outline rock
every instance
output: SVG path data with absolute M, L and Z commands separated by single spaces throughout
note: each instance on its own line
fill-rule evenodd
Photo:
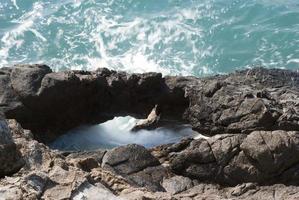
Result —
M 90 174 L 90 180 L 95 183 L 100 182 L 107 186 L 112 191 L 116 194 L 120 194 L 123 191 L 132 187 L 128 180 L 121 176 L 113 173 L 111 171 L 105 170 L 102 168 L 93 168 Z
M 298 130 L 298 121 L 294 118 L 298 112 L 298 101 L 293 97 L 298 96 L 298 72 L 294 72 L 290 71 L 273 69 L 269 70 L 261 68 L 241 71 L 225 76 L 220 76 L 210 77 L 202 80 L 202 82 L 191 88 L 186 95 L 190 100 L 190 104 L 184 116 L 191 124 L 194 129 L 202 133 L 213 135 L 225 132 L 232 133 L 249 133 L 254 130 Z M 285 120 L 284 115 L 287 115 L 293 119 L 293 121 Z M 282 124 L 287 123 L 288 127 Z M 282 98 L 279 95 L 284 94 Z M 293 81 L 287 81 L 288 79 Z
M 298 168 L 298 152 L 299 146 L 298 139 L 299 133 L 294 131 L 254 131 L 248 135 L 242 134 L 227 134 L 219 135 L 206 139 L 200 139 L 191 141 L 188 146 L 178 152 L 169 151 L 163 154 L 159 159 L 166 157 L 164 160 L 169 160 L 170 167 L 175 174 L 186 176 L 191 178 L 195 178 L 201 181 L 205 181 L 234 186 L 238 184 L 249 182 L 254 182 L 263 184 L 276 183 L 288 183 L 298 180 L 297 172 Z M 172 149 L 170 146 L 166 149 Z M 181 142 L 185 145 L 185 141 Z
M 30 97 L 36 96 L 38 92 L 41 85 L 42 80 L 46 74 L 48 74 L 52 72 L 50 68 L 48 66 L 44 65 L 17 65 L 12 68 L 11 75 L 11 79 L 12 87 L 16 93 L 18 93 L 19 97 L 23 99 L 27 99 L 25 98 Z M 31 103 L 27 101 L 23 103 Z
M 46 65 L 19 65 L 8 68 L 1 68 L 0 73 L 0 110 L 8 119 L 16 119 L 24 128 L 30 129 L 39 141 L 49 142 L 68 130 L 84 124 L 94 124 L 104 122 L 118 116 L 130 115 L 139 118 L 145 118 L 155 105 L 159 105 L 162 114 L 159 118 L 159 123 L 154 123 L 158 117 L 152 122 L 148 119 L 143 121 L 143 125 L 156 127 L 164 123 L 190 123 L 193 129 L 203 134 L 210 135 L 225 133 L 241 133 L 248 134 L 255 130 L 271 131 L 276 130 L 294 131 L 299 130 L 299 99 L 299 76 L 297 71 L 258 68 L 236 72 L 228 75 L 221 75 L 205 78 L 170 76 L 163 77 L 158 73 L 130 74 L 103 69 L 91 72 L 83 71 L 75 71 L 53 72 Z M 145 127 L 141 124 L 141 128 Z
M 23 193 L 22 189 L 12 185 L 7 185 L 9 186 L 2 186 L 0 189 L 0 200 L 22 200 L 23 198 Z
M 39 198 L 42 196 L 46 188 L 46 187 L 51 181 L 47 175 L 45 173 L 41 172 L 36 172 L 38 173 L 30 173 L 25 177 L 24 184 L 27 189 L 28 193 L 29 193 L 28 196 L 33 196 Z
M 151 112 L 148 116 L 147 119 L 145 119 L 138 121 L 135 125 L 131 130 L 132 131 L 137 131 L 141 129 L 145 129 L 149 130 L 158 127 L 158 125 L 160 118 L 160 114 L 161 114 L 159 110 L 158 109 L 158 105 L 155 105 L 155 106 Z
M 176 194 L 191 188 L 193 185 L 192 180 L 186 177 L 180 176 L 175 176 L 168 179 L 165 179 L 162 184 L 165 190 L 171 194 Z
M 111 150 L 107 152 L 103 158 L 102 166 L 109 169 L 112 167 L 115 171 L 117 173 L 123 175 L 128 175 L 142 170 L 148 167 L 155 166 L 159 165 L 159 161 L 154 157 L 152 156 L 148 150 L 144 147 L 139 145 L 133 144 L 129 144 L 129 145 L 118 147 Z
M 257 188 L 257 186 L 255 184 L 251 183 L 244 183 L 246 184 L 237 185 L 236 187 L 232 188 L 231 192 L 231 196 L 240 196 L 250 190 L 253 190 Z
M 269 174 L 279 174 L 289 168 L 293 165 L 299 162 L 299 157 L 297 156 L 299 153 L 299 132 L 273 131 L 274 132 L 259 131 L 255 131 L 246 137 L 240 147 L 248 158 L 255 161 L 255 165 L 263 172 Z
M 176 199 L 298 199 L 299 161 L 298 156 L 299 136 L 299 73 L 294 71 L 258 68 L 236 72 L 232 74 L 201 78 L 168 76 L 164 77 L 158 73 L 132 74 L 105 69 L 99 69 L 93 72 L 77 71 L 53 72 L 46 65 L 19 65 L 0 69 L 0 162 L 0 199 L 79 199 L 96 197 L 96 199 Z M 100 123 L 118 116 L 129 115 L 140 118 L 145 118 L 155 105 L 159 105 L 159 109 L 155 108 L 146 121 L 146 126 L 159 126 L 165 122 L 178 123 L 189 123 L 195 131 L 214 137 L 195 139 L 185 139 L 176 144 L 166 144 L 149 150 L 139 145 L 132 144 L 108 150 L 88 152 L 61 152 L 50 149 L 45 145 L 66 131 L 79 125 Z
M 165 190 L 161 185 L 162 182 L 164 178 L 168 178 L 172 174 L 169 170 L 164 167 L 160 165 L 159 166 L 149 167 L 148 167 L 143 170 L 133 174 L 131 174 L 128 176 L 126 176 L 128 180 L 132 181 L 135 184 L 139 187 L 143 187 L 149 190 L 150 191 L 165 191 Z
M 127 179 L 130 183 L 139 187 L 145 187 L 152 191 L 161 191 L 164 189 L 160 184 L 165 176 L 167 178 L 170 172 L 167 169 L 160 165 L 159 161 L 154 157 L 151 154 L 147 149 L 139 145 L 133 144 L 115 148 L 107 152 L 103 158 L 102 165 L 103 168 L 113 172 L 122 176 Z
M 103 185 L 99 183 L 95 184 L 97 185 L 91 185 L 93 184 L 86 183 L 79 187 L 78 191 L 74 194 L 72 199 L 77 200 L 87 199 L 90 200 L 121 200 L 121 198 L 120 198 L 115 195 L 110 191 Z
M 100 166 L 102 162 L 102 158 L 103 158 L 106 152 L 106 150 L 97 150 L 95 151 L 70 153 L 67 157 L 67 161 L 70 163 L 72 163 L 79 168 L 85 171 L 90 172 L 91 170 Z
M 0 177 L 7 176 L 5 175 L 10 175 L 18 171 L 22 167 L 24 163 L 22 158 L 19 152 L 16 148 L 16 146 L 13 140 L 8 126 L 6 121 L 5 120 L 0 118 L 0 164 L 1 162 L 0 169 Z

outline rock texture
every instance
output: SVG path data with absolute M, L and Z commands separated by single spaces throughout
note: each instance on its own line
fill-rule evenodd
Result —
M 233 186 L 248 182 L 253 182 L 261 184 L 281 183 L 290 184 L 298 184 L 297 170 L 299 165 L 299 132 L 273 131 L 254 131 L 248 135 L 244 134 L 228 134 L 218 135 L 207 139 L 189 140 L 184 140 L 177 144 L 171 145 L 166 145 L 159 147 L 153 148 L 153 154 L 157 156 L 162 163 L 168 164 L 174 173 L 193 178 L 205 182 L 216 182 L 220 184 Z
M 24 164 L 19 152 L 16 148 L 15 142 L 14 144 L 10 131 L 10 130 L 5 120 L 0 116 L 0 167 L 0 177 L 2 177 L 6 175 L 10 175 L 18 171 L 23 165 Z
M 34 140 L 29 130 L 25 130 L 14 120 L 9 120 L 8 123 L 17 146 L 26 164 L 21 170 L 12 176 L 0 179 L 0 199 L 11 199 L 15 200 L 32 199 L 60 200 L 65 199 L 95 199 L 104 200 L 111 199 L 115 200 L 128 199 L 163 199 L 167 200 L 180 199 L 271 199 L 299 199 L 299 187 L 295 187 L 298 170 L 295 152 L 290 154 L 286 150 L 290 146 L 296 145 L 296 138 L 298 133 L 277 132 L 254 132 L 248 135 L 237 136 L 231 135 L 215 136 L 205 141 L 201 140 L 186 139 L 177 144 L 160 146 L 150 151 L 139 145 L 128 145 L 109 150 L 100 150 L 92 152 L 83 152 L 65 153 L 52 150 Z M 248 157 L 253 157 L 257 160 L 263 155 L 267 155 L 267 151 L 272 150 L 274 159 L 267 162 L 272 162 L 274 168 L 267 168 L 272 175 L 276 172 L 286 181 L 290 180 L 292 174 L 292 180 L 296 180 L 293 184 L 288 186 L 280 184 L 262 186 L 256 183 L 241 183 L 232 187 L 221 184 L 204 183 L 206 179 L 210 182 L 215 182 L 214 175 L 208 176 L 204 179 L 191 177 L 187 174 L 175 175 L 178 171 L 173 168 L 174 161 L 182 154 L 188 154 L 191 165 L 197 166 L 200 171 L 193 171 L 197 175 L 210 171 L 202 166 L 201 159 L 210 159 L 208 148 L 206 142 L 212 145 L 214 157 L 222 156 L 224 160 L 218 159 L 218 163 L 224 163 L 226 158 L 223 154 L 227 155 L 234 163 L 234 158 L 240 157 L 235 152 L 232 156 L 229 152 L 237 146 L 245 151 L 249 151 Z M 247 173 L 246 169 L 254 168 L 258 169 L 257 165 L 251 164 L 251 167 L 246 168 L 247 164 L 242 161 L 236 167 L 229 163 L 224 167 L 235 168 L 226 174 L 232 176 L 232 181 L 236 180 L 233 173 L 243 172 L 242 176 Z M 266 141 L 270 148 L 252 148 L 254 144 L 264 146 L 266 143 L 257 144 L 256 140 L 252 140 L 256 134 L 272 137 Z M 281 138 L 282 134 L 288 135 L 289 139 Z M 221 165 L 214 162 L 215 167 Z M 189 164 L 182 164 L 188 168 Z M 280 153 L 279 149 L 285 149 Z M 260 161 L 265 162 L 266 158 Z M 167 163 L 172 167 L 167 167 Z
M 158 106 L 159 105 L 155 105 L 155 106 L 150 113 L 146 119 L 143 119 L 137 122 L 134 127 L 133 127 L 131 131 L 135 131 L 147 129 L 148 130 L 154 129 L 162 125 L 159 123 L 160 119 L 160 110 Z
M 299 129 L 299 93 L 298 89 L 299 83 L 299 72 L 276 69 L 270 70 L 259 68 L 237 72 L 232 74 L 199 79 L 194 77 L 180 77 L 170 76 L 162 77 L 160 73 L 130 74 L 104 69 L 100 69 L 94 72 L 78 71 L 52 72 L 46 65 L 20 65 L 12 67 L 0 69 L 0 112 L 4 113 L 7 118 L 17 119 L 24 127 L 31 130 L 40 141 L 50 141 L 67 130 L 83 124 L 90 124 L 104 122 L 116 116 L 129 115 L 144 119 L 155 105 L 159 105 L 161 114 L 161 121 L 190 123 L 195 130 L 205 134 L 212 135 L 226 133 L 243 133 L 247 134 L 255 130 L 262 130 L 266 131 L 279 130 L 294 131 Z
M 0 68 L 0 200 L 7 199 L 21 200 L 26 199 L 136 199 L 250 199 L 299 199 L 299 89 L 299 73 L 294 71 L 260 68 L 237 72 L 232 74 L 198 79 L 194 77 L 162 77 L 159 73 L 130 74 L 102 69 L 92 72 L 79 71 L 53 72 L 46 65 L 19 65 L 12 68 Z M 42 142 L 48 142 L 75 126 L 103 122 L 115 116 L 129 115 L 145 118 L 155 105 L 159 105 L 159 113 L 154 113 L 160 123 L 190 123 L 193 129 L 213 137 L 196 139 L 186 138 L 175 144 L 166 144 L 150 149 L 134 144 L 119 147 L 109 150 L 101 150 L 85 152 L 62 152 L 50 149 Z

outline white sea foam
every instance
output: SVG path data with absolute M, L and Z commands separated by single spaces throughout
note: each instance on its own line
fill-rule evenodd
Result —
M 93 70 L 99 67 L 105 67 L 116 70 L 122 70 L 130 72 L 147 72 L 151 71 L 160 72 L 164 75 L 195 75 L 200 76 L 231 71 L 237 68 L 245 68 L 254 65 L 260 65 L 268 67 L 287 67 L 298 68 L 299 61 L 297 48 L 299 44 L 297 23 L 291 21 L 298 16 L 298 5 L 297 0 L 227 1 L 213 1 L 209 0 L 197 1 L 165 1 L 155 2 L 150 0 L 144 1 L 119 1 L 69 0 L 61 1 L 47 0 L 24 3 L 19 0 L 2 0 L 10 2 L 0 4 L 0 17 L 5 19 L 4 27 L 0 27 L 0 67 L 17 63 L 45 63 L 51 66 L 54 71 L 69 69 L 76 69 Z M 155 140 L 164 139 L 150 133 L 140 133 L 140 142 L 152 136 Z M 128 139 L 116 140 L 120 143 L 132 142 L 132 135 L 124 130 L 124 134 Z M 130 124 L 127 120 L 120 123 L 115 121 L 110 126 L 126 126 Z M 247 14 L 256 11 L 260 11 L 254 18 Z M 120 131 L 110 129 L 104 126 L 104 130 L 114 132 Z M 287 26 L 289 22 L 294 24 Z M 90 133 L 92 138 L 96 136 Z M 156 6 L 161 2 L 161 6 Z
M 73 130 L 57 139 L 50 147 L 65 150 L 82 150 L 102 148 L 110 148 L 114 147 L 133 143 L 143 145 L 147 147 L 150 147 L 162 144 L 171 143 L 179 141 L 182 137 L 191 137 L 195 136 L 199 137 L 197 133 L 193 132 L 189 126 L 181 126 L 169 128 L 160 128 L 151 131 L 143 130 L 136 132 L 130 132 L 131 129 L 137 121 L 137 120 L 131 117 L 118 117 L 97 126 L 81 128 Z
M 17 4 L 17 0 L 12 0 L 12 2 L 16 9 L 20 9 L 19 8 Z
M 299 64 L 299 58 L 297 59 L 293 58 L 295 59 L 291 59 L 287 61 L 288 64 L 291 63 Z
M 0 62 L 0 66 L 3 65 L 8 64 L 8 63 L 9 51 L 15 47 L 18 48 L 22 45 L 24 41 L 23 41 L 22 37 L 26 31 L 30 31 L 34 33 L 35 35 L 41 39 L 45 40 L 40 33 L 32 28 L 36 19 L 38 19 L 42 14 L 43 7 L 41 3 L 35 3 L 33 6 L 32 10 L 30 12 L 26 13 L 17 20 L 14 21 L 17 25 L 12 29 L 4 34 L 2 38 L 1 37 Z M 10 63 L 9 64 L 14 64 L 12 63 L 14 62 Z M 18 58 L 14 60 L 16 61 Z

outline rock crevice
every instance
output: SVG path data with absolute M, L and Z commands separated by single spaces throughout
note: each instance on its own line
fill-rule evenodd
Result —
M 99 199 L 205 199 L 209 198 L 220 199 L 299 199 L 299 97 L 299 72 L 284 70 L 259 68 L 236 72 L 231 74 L 204 78 L 167 76 L 163 77 L 160 73 L 130 74 L 103 69 L 92 72 L 80 71 L 53 72 L 46 65 L 20 65 L 0 70 L 0 199 L 87 199 L 99 194 Z M 159 105 L 159 112 L 154 114 L 159 117 L 159 122 L 178 123 L 189 123 L 194 130 L 213 137 L 203 137 L 199 139 L 186 138 L 175 144 L 166 144 L 149 149 L 139 145 L 131 144 L 108 150 L 101 150 L 85 152 L 59 152 L 44 145 L 70 129 L 83 124 L 92 124 L 106 121 L 116 116 L 130 115 L 145 119 L 155 105 Z

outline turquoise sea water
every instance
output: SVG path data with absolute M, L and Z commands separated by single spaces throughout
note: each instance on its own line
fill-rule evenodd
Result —
M 21 63 L 44 63 L 52 67 L 56 71 L 70 69 L 94 70 L 99 67 L 104 67 L 131 72 L 145 72 L 150 71 L 161 72 L 165 75 L 188 75 L 203 76 L 220 73 L 227 73 L 235 70 L 257 66 L 299 69 L 299 0 L 104 0 L 0 0 L 0 67 Z M 182 130 L 170 130 L 162 128 L 151 131 L 142 131 L 137 134 L 129 132 L 136 122 L 134 118 L 115 118 L 115 119 L 106 123 L 87 128 L 81 128 L 73 130 L 57 139 L 50 147 L 65 150 L 87 150 L 99 148 L 109 148 L 130 143 L 137 143 L 149 147 L 164 143 L 175 142 L 186 136 L 194 135 L 190 127 Z
M 178 74 L 199 76 L 217 73 L 226 73 L 238 69 L 256 66 L 274 67 L 294 69 L 299 69 L 299 0 L 108 0 L 0 0 L 0 67 L 20 63 L 45 63 L 51 66 L 54 70 L 77 69 L 86 69 L 90 70 L 103 67 L 134 72 L 156 71 L 165 74 Z

